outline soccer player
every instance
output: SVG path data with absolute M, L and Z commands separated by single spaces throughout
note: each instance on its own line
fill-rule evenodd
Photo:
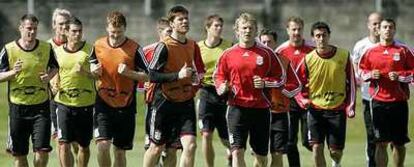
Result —
M 93 106 L 95 102 L 96 94 L 93 77 L 90 72 L 89 57 L 93 46 L 82 40 L 83 32 L 82 22 L 73 16 L 68 23 L 68 28 L 66 31 L 67 42 L 61 46 L 54 49 L 59 67 L 58 91 L 54 99 L 57 105 L 57 137 L 59 141 L 60 153 L 59 157 L 61 165 L 64 167 L 69 166 L 74 166 L 74 157 L 71 151 L 71 144 L 75 142 L 79 145 L 79 151 L 76 158 L 77 166 L 86 167 L 90 156 L 89 145 L 92 138 L 93 124 Z
M 52 149 L 50 145 L 51 126 L 49 104 L 48 87 L 48 83 L 52 77 L 56 74 L 58 67 L 55 57 L 50 44 L 36 39 L 37 33 L 37 28 L 39 21 L 35 15 L 27 14 L 21 17 L 19 26 L 20 36 L 18 40 L 6 44 L 0 53 L 0 82 L 8 81 L 9 117 L 9 129 L 7 147 L 7 151 L 14 156 L 14 166 L 18 167 L 23 166 L 29 166 L 27 159 L 27 155 L 29 151 L 29 140 L 31 137 L 33 149 L 35 153 L 33 162 L 35 167 L 43 167 L 47 166 L 48 158 L 48 152 Z
M 196 146 L 196 116 L 194 102 L 194 97 L 197 90 L 195 86 L 198 86 L 204 72 L 204 66 L 200 54 L 199 48 L 195 41 L 187 38 L 186 35 L 189 30 L 188 10 L 182 6 L 174 6 L 169 11 L 167 16 L 172 30 L 172 34 L 164 39 L 156 46 L 154 58 L 149 66 L 149 74 L 150 82 L 156 83 L 154 91 L 154 98 L 151 107 L 152 107 L 150 131 L 150 139 L 151 143 L 149 149 L 145 152 L 143 166 L 146 167 L 154 167 L 167 142 L 172 141 L 179 136 L 182 144 L 183 149 L 179 164 L 181 166 L 194 166 L 194 162 Z
M 68 21 L 71 16 L 71 14 L 67 9 L 57 8 L 56 8 L 53 13 L 52 18 L 52 27 L 54 32 L 54 36 L 47 41 L 48 42 L 52 45 L 52 48 L 56 48 L 62 45 L 67 42 L 66 38 L 65 31 L 66 30 L 68 25 Z M 52 124 L 51 123 L 52 129 L 52 138 L 55 139 L 56 143 L 56 149 L 57 157 L 60 157 L 60 152 L 59 141 L 57 137 L 57 116 L 56 112 L 57 108 L 57 105 L 54 100 L 54 96 L 56 95 L 58 88 L 58 75 L 55 75 L 50 81 L 51 98 L 50 99 L 50 109 Z M 78 147 L 76 143 L 72 143 L 72 145 L 73 151 L 76 155 L 78 151 Z
M 292 16 L 287 19 L 286 24 L 286 31 L 289 37 L 289 39 L 278 47 L 275 51 L 283 57 L 288 58 L 293 69 L 297 70 L 298 66 L 307 53 L 312 51 L 314 47 L 312 43 L 304 39 L 303 34 L 304 23 L 302 19 L 298 17 Z M 299 124 L 300 124 L 302 143 L 303 146 L 309 150 L 312 150 L 309 144 L 307 136 L 308 131 L 307 124 L 307 112 L 305 107 L 300 105 L 295 98 L 291 98 L 289 110 L 288 114 L 289 122 L 289 132 L 288 151 L 287 155 L 289 164 L 289 166 L 294 167 L 300 167 L 300 157 L 297 145 L 298 140 Z M 300 92 L 297 96 L 301 96 Z
M 276 32 L 266 28 L 261 30 L 258 37 L 259 37 L 259 41 L 266 46 L 273 50 L 273 51 L 276 50 L 277 44 L 277 39 L 278 37 Z
M 229 136 L 229 140 L 232 152 L 233 166 L 246 166 L 244 155 L 248 136 L 250 136 L 250 144 L 254 152 L 255 160 L 254 165 L 264 167 L 267 163 L 267 156 L 269 148 L 270 116 L 270 92 L 269 88 L 273 88 L 283 86 L 285 79 L 285 72 L 273 51 L 261 44 L 255 42 L 255 38 L 257 34 L 257 21 L 250 13 L 243 13 L 235 20 L 234 29 L 239 41 L 238 43 L 224 52 L 218 61 L 216 70 L 213 76 L 218 95 L 223 95 L 227 93 L 228 100 L 227 121 Z
M 213 145 L 213 135 L 214 129 L 217 129 L 218 134 L 222 143 L 227 149 L 228 154 L 227 159 L 229 160 L 228 164 L 231 165 L 230 145 L 228 139 L 227 125 L 225 117 L 226 111 L 227 110 L 226 99 L 218 95 L 214 86 L 213 75 L 216 63 L 224 50 L 232 46 L 232 42 L 224 39 L 221 37 L 224 21 L 218 14 L 208 15 L 205 20 L 204 27 L 206 34 L 206 39 L 198 42 L 198 46 L 200 46 L 201 56 L 206 67 L 206 71 L 199 96 L 199 116 L 198 114 L 199 122 L 199 128 L 201 129 L 202 141 L 202 149 L 206 167 L 213 167 L 215 155 Z
M 149 133 L 150 135 L 150 126 L 152 111 L 151 104 L 153 100 L 154 91 L 155 83 L 147 82 L 143 85 L 145 89 L 145 101 L 147 106 L 145 118 L 145 142 L 144 147 L 146 151 L 150 145 Z M 178 138 L 173 140 L 175 142 L 169 142 L 162 154 L 159 161 L 160 165 L 166 167 L 171 166 L 175 167 L 177 159 L 176 153 L 177 149 L 182 149 L 181 143 Z M 157 32 L 159 37 L 159 41 L 171 35 L 172 30 L 169 24 L 168 19 L 163 17 L 157 21 Z M 154 53 L 156 47 L 159 42 L 155 42 L 155 43 L 145 46 L 143 49 L 145 55 L 145 59 L 147 62 L 147 67 L 152 61 Z
M 303 85 L 306 85 L 302 91 L 303 98 L 299 100 L 308 110 L 308 115 L 309 141 L 312 147 L 313 154 L 314 166 L 321 167 L 327 166 L 324 155 L 325 140 L 326 140 L 332 161 L 332 167 L 339 167 L 345 143 L 346 125 L 346 116 L 350 117 L 354 117 L 355 99 L 355 82 L 352 63 L 349 56 L 349 52 L 345 50 L 332 45 L 329 42 L 331 32 L 329 26 L 323 22 L 315 22 L 311 28 L 311 35 L 316 45 L 316 49 L 306 55 L 299 67 L 298 74 Z
M 94 117 L 94 135 L 97 141 L 98 154 L 97 157 L 100 166 L 111 166 L 111 159 L 110 152 L 111 144 L 114 144 L 114 161 L 113 166 L 126 166 L 126 150 L 131 150 L 133 146 L 133 140 L 135 129 L 136 101 L 135 92 L 136 81 L 147 82 L 146 67 L 144 61 L 144 55 L 141 46 L 125 36 L 125 33 L 127 24 L 125 16 L 121 13 L 117 11 L 112 11 L 106 16 L 107 24 L 106 30 L 108 35 L 99 39 L 95 42 L 94 49 L 90 61 L 92 74 L 98 77 L 97 86 L 98 95 L 96 99 Z
M 362 82 L 358 75 L 356 75 L 357 83 L 360 83 L 363 109 L 364 119 L 366 131 L 367 139 L 366 153 L 367 157 L 367 167 L 375 167 L 375 139 L 372 121 L 372 118 L 370 112 L 370 106 L 369 101 L 371 96 L 368 92 L 370 82 Z M 375 12 L 369 15 L 367 19 L 368 36 L 358 41 L 355 45 L 352 52 L 351 57 L 353 61 L 355 71 L 358 72 L 358 64 L 362 56 L 366 51 L 370 47 L 374 45 L 379 42 L 379 26 L 383 16 L 379 13 Z
M 394 20 L 390 19 L 385 19 L 380 22 L 379 35 L 380 33 L 380 42 L 368 48 L 361 58 L 359 66 L 360 67 L 361 77 L 362 81 L 370 81 L 369 87 L 368 91 L 372 100 L 371 105 L 371 113 L 376 146 L 375 159 L 377 166 L 387 166 L 388 161 L 387 148 L 390 142 L 393 147 L 392 151 L 393 157 L 393 166 L 401 167 L 404 166 L 404 162 L 406 150 L 404 145 L 410 141 L 408 134 L 408 106 L 407 101 L 409 97 L 409 83 L 413 81 L 414 69 L 414 56 L 412 52 L 407 46 L 395 42 L 394 37 L 396 30 L 396 24 Z

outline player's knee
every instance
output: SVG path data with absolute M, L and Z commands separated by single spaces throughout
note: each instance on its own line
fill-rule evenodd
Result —
M 331 148 L 330 153 L 332 157 L 337 157 L 342 155 L 342 150 L 336 149 L 332 149 Z
M 202 131 L 202 136 L 204 140 L 212 140 L 212 136 L 213 136 L 211 132 L 205 131 L 203 133 Z
M 193 141 L 191 143 L 190 141 L 184 149 L 187 151 L 191 152 L 195 152 L 195 151 L 197 147 L 196 143 Z
M 160 155 L 161 153 L 164 149 L 165 148 L 161 145 L 157 145 L 153 143 L 151 143 L 150 146 L 147 151 L 148 152 L 154 155 Z
M 99 140 L 97 143 L 98 150 L 101 151 L 109 151 L 111 144 L 112 143 L 108 140 Z
M 60 141 L 59 144 L 59 149 L 64 152 L 70 151 L 70 144 L 65 142 Z
M 323 144 L 315 143 L 312 145 L 313 150 L 315 151 L 319 151 L 324 149 L 324 145 Z
M 244 149 L 240 148 L 234 148 L 232 151 L 232 155 L 235 156 L 239 157 L 243 156 L 244 152 Z

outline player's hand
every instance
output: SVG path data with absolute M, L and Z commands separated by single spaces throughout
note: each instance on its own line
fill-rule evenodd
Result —
M 100 63 L 96 64 L 91 63 L 90 68 L 92 74 L 94 75 L 101 76 L 102 74 L 102 65 Z
M 264 85 L 264 80 L 260 77 L 256 75 L 252 77 L 254 78 L 253 79 L 254 87 L 257 89 L 263 89 L 265 84 Z
M 380 77 L 380 71 L 376 69 L 375 69 L 371 71 L 371 75 L 373 79 L 379 79 Z
M 72 69 L 74 72 L 78 73 L 82 72 L 82 67 L 80 63 L 78 63 L 80 62 L 76 63 Z
M 41 82 L 45 84 L 49 83 L 50 79 L 51 79 L 49 75 L 47 74 L 49 73 L 44 72 L 40 72 L 39 75 L 41 81 L 43 81 Z
M 354 118 L 355 116 L 355 111 L 353 110 L 349 110 L 347 113 L 348 118 Z
M 392 81 L 394 81 L 398 79 L 398 77 L 399 77 L 397 72 L 393 71 L 392 71 L 388 73 L 389 79 Z
M 14 74 L 16 74 L 20 73 L 22 69 L 23 61 L 19 59 L 19 60 L 16 61 L 14 65 L 12 70 L 14 71 Z
M 181 79 L 191 77 L 193 72 L 192 68 L 187 65 L 187 63 L 184 64 L 184 65 L 180 70 L 178 74 L 178 78 Z
M 128 68 L 126 64 L 124 63 L 120 63 L 118 66 L 118 73 L 122 75 L 124 75 L 128 72 Z
M 228 91 L 229 87 L 228 81 L 227 80 L 222 83 L 220 85 L 217 90 L 217 94 L 221 96 L 222 95 L 224 94 Z

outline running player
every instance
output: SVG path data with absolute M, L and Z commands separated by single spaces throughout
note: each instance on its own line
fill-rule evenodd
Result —
M 380 33 L 380 42 L 368 48 L 361 58 L 359 66 L 361 74 L 361 80 L 370 82 L 368 91 L 371 97 L 371 115 L 373 123 L 373 128 L 376 146 L 375 159 L 377 166 L 387 166 L 388 160 L 387 149 L 390 142 L 393 147 L 392 151 L 393 157 L 393 166 L 401 167 L 404 166 L 405 152 L 406 154 L 405 144 L 409 142 L 408 131 L 408 123 L 409 111 L 407 101 L 409 97 L 409 83 L 413 81 L 414 69 L 414 56 L 411 50 L 405 45 L 395 42 L 394 37 L 396 30 L 396 24 L 394 20 L 390 19 L 385 19 L 380 22 L 379 35 Z
M 52 27 L 54 32 L 54 36 L 47 41 L 52 45 L 52 48 L 56 48 L 62 45 L 67 42 L 66 38 L 65 31 L 66 30 L 68 25 L 68 21 L 71 16 L 70 12 L 66 9 L 58 8 L 56 8 L 53 13 L 52 18 Z M 57 108 L 57 105 L 54 100 L 54 96 L 56 95 L 58 88 L 58 75 L 56 75 L 51 79 L 50 83 L 51 93 L 50 106 L 52 125 L 52 138 L 55 139 L 56 143 L 56 149 L 57 157 L 60 157 L 60 152 L 59 141 L 57 137 L 57 116 L 56 112 Z M 77 143 L 72 144 L 73 151 L 76 155 L 77 154 L 78 148 Z
M 168 20 L 173 31 L 171 35 L 163 39 L 156 47 L 154 57 L 149 67 L 149 75 L 151 83 L 156 83 L 154 91 L 154 98 L 151 107 L 152 107 L 150 131 L 150 137 L 151 143 L 149 149 L 145 152 L 143 166 L 146 167 L 154 167 L 167 142 L 174 141 L 179 135 L 183 149 L 180 160 L 180 166 L 194 166 L 194 162 L 196 146 L 196 116 L 194 102 L 194 96 L 197 90 L 196 88 L 204 72 L 204 66 L 202 62 L 198 45 L 192 40 L 187 38 L 186 35 L 189 30 L 188 10 L 182 6 L 173 6 L 168 13 Z
M 369 102 L 370 98 L 370 94 L 368 92 L 370 82 L 364 82 L 360 79 L 358 75 L 356 75 L 357 81 L 360 85 L 361 89 L 362 105 L 365 125 L 367 138 L 366 154 L 367 156 L 367 167 L 375 167 L 375 138 L 372 121 L 370 111 L 370 106 Z M 356 73 L 358 72 L 358 64 L 362 56 L 366 51 L 370 47 L 374 45 L 379 42 L 379 26 L 383 16 L 379 13 L 375 12 L 369 15 L 367 19 L 367 27 L 369 32 L 368 36 L 362 39 L 356 43 L 354 47 L 351 55 Z
M 9 129 L 7 147 L 7 151 L 14 156 L 14 166 L 18 167 L 23 166 L 29 166 L 27 159 L 27 155 L 29 151 L 29 139 L 31 138 L 32 142 L 32 146 L 35 153 L 33 162 L 35 167 L 43 167 L 47 166 L 48 158 L 48 152 L 52 150 L 50 143 L 51 127 L 48 90 L 48 84 L 51 78 L 56 74 L 58 67 L 55 57 L 50 44 L 36 39 L 37 33 L 38 20 L 35 15 L 27 14 L 21 17 L 19 26 L 20 36 L 18 40 L 6 44 L 0 53 L 0 82 L 8 81 L 9 117 Z
M 94 135 L 97 141 L 98 154 L 97 157 L 100 166 L 111 166 L 110 148 L 112 143 L 114 146 L 114 161 L 113 166 L 126 166 L 126 150 L 131 150 L 133 146 L 133 140 L 135 129 L 136 101 L 135 94 L 136 81 L 147 81 L 146 69 L 143 51 L 140 45 L 125 36 L 125 33 L 127 24 L 126 19 L 123 14 L 117 11 L 112 11 L 107 16 L 107 25 L 106 30 L 108 35 L 99 39 L 95 42 L 94 51 L 91 57 L 91 72 L 98 77 L 97 85 L 98 95 L 96 99 L 94 117 Z
M 349 52 L 345 50 L 329 44 L 330 34 L 330 28 L 325 22 L 317 22 L 312 25 L 311 31 L 311 35 L 316 45 L 316 49 L 305 56 L 302 62 L 299 66 L 298 74 L 303 85 L 306 85 L 302 91 L 303 97 L 298 102 L 307 107 L 308 111 L 308 115 L 309 141 L 312 146 L 313 154 L 314 166 L 326 166 L 324 153 L 325 139 L 329 149 L 333 167 L 341 167 L 340 163 L 345 145 L 346 123 L 346 115 L 352 118 L 355 114 L 354 110 L 355 106 L 355 82 L 352 63 L 349 56 Z
M 287 80 L 283 88 L 279 88 L 271 89 L 272 101 L 272 105 L 271 110 L 272 114 L 270 132 L 270 146 L 271 160 L 270 167 L 283 167 L 283 160 L 282 155 L 288 153 L 289 123 L 288 115 L 290 100 L 289 98 L 293 98 L 296 94 L 300 92 L 302 86 L 294 70 L 290 64 L 289 59 L 278 54 L 277 55 L 282 63 L 284 69 L 286 69 L 286 76 Z M 276 48 L 277 42 L 277 36 L 276 32 L 265 29 L 260 32 L 259 36 L 260 42 L 267 46 L 273 50 Z
M 151 110 L 152 112 L 151 105 L 153 99 L 155 83 L 146 82 L 143 86 L 145 87 L 145 101 L 147 105 L 146 113 L 145 118 L 145 142 L 144 147 L 146 151 L 149 148 L 150 144 L 149 133 L 150 135 Z M 168 167 L 171 166 L 176 167 L 177 156 L 176 155 L 177 149 L 182 149 L 181 143 L 178 138 L 173 140 L 177 142 L 170 142 L 163 151 L 160 159 L 159 164 L 164 167 Z M 171 35 L 172 30 L 169 24 L 168 19 L 163 17 L 157 21 L 157 32 L 159 37 L 159 41 Z M 143 49 L 145 57 L 148 66 L 152 61 L 154 53 L 156 47 L 159 42 L 154 43 L 144 47 Z
M 223 95 L 227 93 L 228 99 L 227 122 L 233 161 L 233 166 L 246 166 L 244 156 L 248 136 L 250 136 L 250 144 L 254 152 L 255 160 L 254 165 L 264 167 L 267 163 L 267 156 L 269 148 L 270 116 L 270 92 L 268 88 L 271 88 L 283 86 L 285 79 L 285 73 L 280 62 L 272 50 L 254 41 L 257 34 L 257 21 L 250 13 L 242 13 L 235 21 L 234 29 L 240 42 L 228 49 L 223 53 L 218 62 L 216 70 L 214 74 L 214 81 L 218 95 Z
M 300 62 L 306 55 L 314 49 L 313 44 L 310 42 L 305 40 L 303 36 L 304 23 L 302 19 L 298 17 L 292 16 L 287 19 L 286 24 L 286 31 L 289 37 L 289 39 L 278 47 L 275 51 L 283 57 L 289 58 L 291 67 L 296 71 Z M 302 143 L 303 146 L 309 150 L 312 150 L 309 145 L 307 135 L 308 131 L 306 117 L 307 119 L 306 112 L 307 112 L 304 106 L 300 106 L 296 99 L 291 97 L 290 104 L 288 115 L 289 119 L 289 134 L 288 151 L 287 155 L 289 164 L 289 166 L 294 167 L 300 167 L 300 157 L 297 145 L 298 140 L 299 124 L 300 124 Z M 300 92 L 297 96 L 301 96 Z
M 60 153 L 60 162 L 63 167 L 69 166 L 74 166 L 74 156 L 71 151 L 71 144 L 75 142 L 79 145 L 79 151 L 75 158 L 77 163 L 76 166 L 85 167 L 88 165 L 89 158 L 90 156 L 89 145 L 92 138 L 93 124 L 93 105 L 95 102 L 96 93 L 93 78 L 89 70 L 89 57 L 92 49 L 91 45 L 82 40 L 83 32 L 83 27 L 81 21 L 74 17 L 68 21 L 68 28 L 66 31 L 67 42 L 61 46 L 54 49 L 59 67 L 59 71 L 58 90 L 55 99 L 57 106 L 57 137 L 59 141 Z
M 222 143 L 227 149 L 228 154 L 226 158 L 230 160 L 228 163 L 231 167 L 231 162 L 230 145 L 228 139 L 227 125 L 225 117 L 227 107 L 225 98 L 218 96 L 214 84 L 212 75 L 217 61 L 225 49 L 226 49 L 232 46 L 232 42 L 226 40 L 221 37 L 224 21 L 219 15 L 215 14 L 208 16 L 205 20 L 204 27 L 207 36 L 205 40 L 199 41 L 198 44 L 200 46 L 201 56 L 206 67 L 206 71 L 199 96 L 199 110 L 198 108 L 199 128 L 201 129 L 202 141 L 202 149 L 206 167 L 214 167 L 214 159 L 215 155 L 213 145 L 213 135 L 214 129 L 217 129 L 218 134 Z

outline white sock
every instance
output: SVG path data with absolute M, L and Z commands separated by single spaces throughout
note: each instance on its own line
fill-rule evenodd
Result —
M 332 161 L 332 167 L 341 167 L 341 164 L 334 161 Z

